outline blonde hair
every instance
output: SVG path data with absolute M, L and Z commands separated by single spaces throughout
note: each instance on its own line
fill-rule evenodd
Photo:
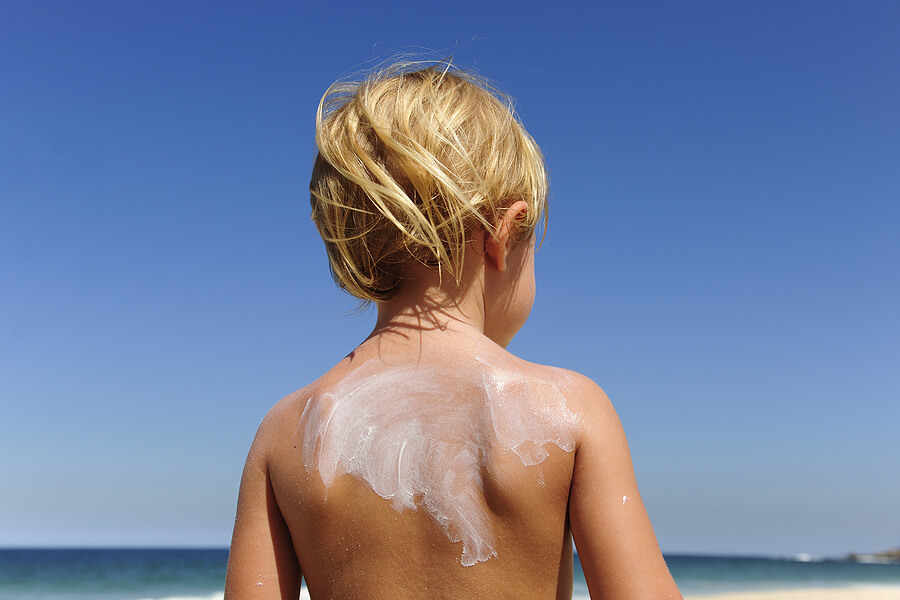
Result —
M 542 219 L 546 225 L 548 180 L 540 149 L 520 123 L 509 100 L 484 81 L 444 63 L 414 70 L 412 65 L 396 65 L 373 74 L 360 82 L 337 82 L 328 89 L 319 104 L 316 121 L 317 155 L 310 184 L 312 216 L 326 245 L 332 275 L 340 287 L 364 301 L 385 301 L 397 293 L 404 267 L 415 262 L 438 269 L 460 281 L 469 229 L 480 226 L 491 232 L 503 211 L 516 201 L 524 200 L 529 207 L 513 236 L 516 242 L 531 236 Z

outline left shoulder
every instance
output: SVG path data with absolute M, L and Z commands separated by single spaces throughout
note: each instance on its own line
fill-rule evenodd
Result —
M 271 453 L 292 437 L 307 402 L 311 396 L 310 386 L 295 391 L 280 400 L 269 409 L 257 429 L 248 458 L 248 463 L 252 462 L 257 465 L 263 466 L 267 463 Z

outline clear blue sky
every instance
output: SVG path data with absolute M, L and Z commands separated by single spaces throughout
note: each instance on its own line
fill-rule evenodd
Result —
M 273 402 L 320 375 L 367 334 L 373 322 L 331 284 L 321 243 L 309 221 L 307 182 L 314 153 L 313 118 L 319 95 L 340 74 L 398 50 L 433 49 L 492 78 L 515 97 L 520 115 L 547 155 L 552 178 L 551 226 L 537 260 L 539 301 L 511 350 L 530 360 L 574 368 L 597 380 L 611 396 L 629 434 L 639 481 L 664 551 L 835 554 L 900 545 L 900 149 L 900 4 L 893 2 L 666 2 L 570 7 L 541 3 L 350 3 L 333 10 L 325 3 L 87 2 L 4 2 L 0 12 L 0 545 L 227 545 L 243 459 L 258 422 Z

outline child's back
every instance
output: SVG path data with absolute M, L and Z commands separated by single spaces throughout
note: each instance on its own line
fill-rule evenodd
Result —
M 370 340 L 317 382 L 283 400 L 263 427 L 271 485 L 311 590 L 325 598 L 558 597 L 570 597 L 572 582 L 571 548 L 565 519 L 580 423 L 564 399 L 577 384 L 566 372 L 522 362 L 489 341 L 462 337 L 457 346 L 424 347 L 420 356 L 404 356 Z
M 637 491 L 627 447 L 618 419 L 601 390 L 587 378 L 564 370 L 527 363 L 503 349 L 528 317 L 534 297 L 534 227 L 545 212 L 546 180 L 539 151 L 506 107 L 472 81 L 435 69 L 386 77 L 354 89 L 330 115 L 320 115 L 318 158 L 312 184 L 313 214 L 328 248 L 331 267 L 340 286 L 379 305 L 374 333 L 327 374 L 277 404 L 262 423 L 245 466 L 226 583 L 226 597 L 296 598 L 302 571 L 313 599 L 392 598 L 570 598 L 572 591 L 572 534 L 575 538 L 592 595 L 613 598 L 679 597 L 664 564 Z

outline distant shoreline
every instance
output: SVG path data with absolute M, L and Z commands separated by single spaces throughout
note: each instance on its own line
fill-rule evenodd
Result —
M 850 553 L 845 559 L 852 562 L 870 564 L 900 564 L 900 548 L 896 548 L 874 553 Z
M 141 582 L 140 597 L 174 600 L 221 600 L 228 549 L 220 546 L 207 548 L 174 547 L 12 548 L 0 548 L 0 596 L 28 600 L 37 600 L 58 593 L 75 600 L 90 600 L 100 595 L 106 597 L 133 594 L 133 581 Z M 687 600 L 900 600 L 900 563 L 873 564 L 801 554 L 783 557 L 742 557 L 723 555 L 666 554 L 669 569 Z M 577 557 L 573 574 L 574 600 L 587 600 L 587 585 Z M 160 568 L 169 575 L 159 579 Z
M 745 559 L 778 560 L 804 562 L 849 562 L 868 563 L 870 558 L 881 559 L 890 559 L 886 561 L 880 560 L 872 562 L 900 562 L 900 548 L 881 552 L 865 553 L 852 553 L 841 555 L 823 555 L 802 553 L 796 554 L 732 553 L 676 552 L 662 552 L 665 557 L 682 558 Z M 57 545 L 0 544 L 0 551 L 151 551 L 229 551 L 229 545 L 118 545 L 114 544 L 100 545 L 61 544 Z M 574 553 L 577 557 L 577 548 Z

